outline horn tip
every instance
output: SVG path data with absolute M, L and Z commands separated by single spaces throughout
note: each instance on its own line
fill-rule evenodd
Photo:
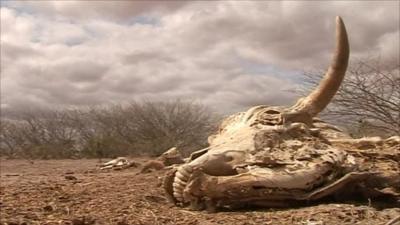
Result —
M 336 16 L 336 23 L 339 24 L 343 24 L 343 21 L 341 17 L 340 16 Z

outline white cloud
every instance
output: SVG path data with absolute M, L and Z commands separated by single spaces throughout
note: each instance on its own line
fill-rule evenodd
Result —
M 9 7 L 13 7 L 48 16 L 49 17 L 61 17 L 74 20 L 88 20 L 95 18 L 117 20 L 121 22 L 132 17 L 151 14 L 153 16 L 175 11 L 187 4 L 187 2 L 183 1 L 148 1 L 144 0 L 140 1 L 95 1 L 70 0 L 66 1 L 14 1 L 7 4 Z
M 334 19 L 337 14 L 344 18 L 350 38 L 353 58 L 379 53 L 383 59 L 399 60 L 399 19 L 398 14 L 399 2 L 340 2 L 258 2 L 251 1 L 227 2 L 223 1 L 211 2 L 175 2 L 131 1 L 127 2 L 55 1 L 40 2 L 10 2 L 1 8 L 1 56 L 2 107 L 37 106 L 76 106 L 114 102 L 124 102 L 141 98 L 164 100 L 174 98 L 199 100 L 223 112 L 240 110 L 255 104 L 285 105 L 294 101 L 294 94 L 286 90 L 293 89 L 297 79 L 293 79 L 293 72 L 309 68 L 325 66 L 329 63 L 334 43 Z

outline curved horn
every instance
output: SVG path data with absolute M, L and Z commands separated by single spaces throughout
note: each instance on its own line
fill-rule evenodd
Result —
M 297 114 L 296 118 L 301 114 L 306 113 L 309 118 L 315 116 L 325 108 L 330 102 L 336 93 L 340 86 L 345 74 L 347 68 L 349 56 L 349 46 L 347 34 L 345 26 L 341 18 L 338 15 L 336 18 L 336 47 L 334 55 L 331 64 L 322 80 L 316 89 L 310 93 L 307 97 L 299 100 L 294 106 L 289 109 L 289 114 Z

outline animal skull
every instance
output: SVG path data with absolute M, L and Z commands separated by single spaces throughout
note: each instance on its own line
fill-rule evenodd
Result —
M 289 108 L 280 107 L 258 106 L 252 108 L 245 112 L 238 113 L 225 119 L 221 125 L 219 133 L 209 138 L 209 147 L 192 154 L 189 161 L 167 175 L 164 184 L 167 194 L 172 201 L 179 205 L 189 205 L 195 209 L 202 209 L 206 207 L 229 207 L 241 204 L 268 206 L 279 206 L 292 201 L 312 200 L 321 198 L 344 187 L 349 184 L 366 178 L 372 174 L 368 172 L 358 172 L 354 159 L 344 151 L 333 146 L 328 139 L 332 136 L 339 138 L 349 138 L 333 126 L 321 126 L 322 122 L 314 117 L 327 106 L 340 86 L 346 71 L 349 55 L 349 46 L 346 30 L 341 18 L 337 16 L 336 23 L 336 48 L 332 63 L 320 84 L 312 93 L 305 98 L 301 99 L 293 106 Z
M 110 161 L 104 163 L 100 165 L 100 169 L 102 170 L 113 169 L 118 170 L 128 168 L 133 166 L 137 166 L 137 164 L 133 162 L 131 162 L 125 157 L 117 157 L 117 158 Z
M 176 147 L 172 147 L 165 152 L 159 157 L 158 158 L 159 161 L 164 162 L 162 163 L 166 166 L 170 166 L 176 164 L 180 164 L 184 163 L 184 160 L 181 154 L 177 148 Z

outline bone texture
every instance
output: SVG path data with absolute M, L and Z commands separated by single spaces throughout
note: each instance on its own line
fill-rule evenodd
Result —
M 168 173 L 164 182 L 167 195 L 171 201 L 180 206 L 187 206 L 197 210 L 208 208 L 234 207 L 238 205 L 274 206 L 284 206 L 288 204 L 318 200 L 329 195 L 336 196 L 343 192 L 360 188 L 364 194 L 369 193 L 374 197 L 384 193 L 379 192 L 379 188 L 392 187 L 400 178 L 399 172 L 394 166 L 390 173 L 383 175 L 375 171 L 375 167 L 365 167 L 366 163 L 354 157 L 353 152 L 345 150 L 358 145 L 364 149 L 370 145 L 374 148 L 390 148 L 395 152 L 400 150 L 399 138 L 395 137 L 383 140 L 378 138 L 367 138 L 355 140 L 336 127 L 314 117 L 325 108 L 335 94 L 341 83 L 346 71 L 349 54 L 349 47 L 346 30 L 340 16 L 336 21 L 336 49 L 332 63 L 320 84 L 310 95 L 300 101 L 294 106 L 289 108 L 263 105 L 253 107 L 245 112 L 240 112 L 226 118 L 221 124 L 217 133 L 209 138 L 209 146 L 192 154 L 187 162 L 177 167 L 174 173 Z M 394 162 L 382 162 L 380 166 L 390 167 Z M 397 159 L 397 153 L 390 155 L 392 161 Z M 371 182 L 374 178 L 381 182 Z M 356 156 L 362 154 L 357 151 Z

